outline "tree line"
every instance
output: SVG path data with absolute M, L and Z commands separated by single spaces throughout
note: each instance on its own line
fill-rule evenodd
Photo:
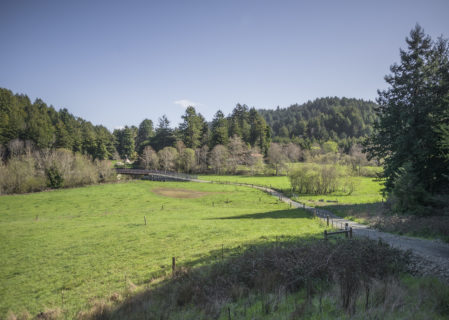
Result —
M 52 106 L 49 106 L 39 98 L 32 103 L 26 95 L 20 94 L 14 94 L 9 90 L 0 87 L 0 155 L 6 158 L 15 152 L 16 141 L 19 140 L 23 142 L 32 142 L 34 146 L 41 150 L 62 148 L 83 154 L 88 155 L 94 159 L 104 160 L 112 157 L 116 150 L 114 137 L 106 127 L 100 125 L 94 126 L 92 123 L 71 114 L 65 108 L 58 111 Z
M 52 149 L 63 148 L 89 156 L 93 159 L 138 159 L 143 153 L 145 147 L 149 146 L 157 152 L 167 147 L 175 147 L 180 140 L 186 147 L 194 150 L 207 147 L 211 151 L 217 145 L 227 146 L 233 137 L 237 136 L 251 148 L 257 147 L 260 153 L 266 157 L 272 140 L 284 144 L 291 142 L 298 144 L 301 148 L 311 150 L 315 145 L 336 140 L 339 148 L 348 153 L 353 145 L 359 144 L 360 138 L 372 132 L 372 123 L 375 118 L 372 109 L 374 104 L 361 100 L 342 98 L 328 98 L 318 99 L 300 106 L 294 105 L 286 109 L 268 110 L 258 110 L 239 103 L 227 117 L 219 109 L 208 123 L 203 116 L 192 107 L 188 107 L 182 117 L 182 123 L 176 128 L 171 128 L 169 119 L 164 115 L 160 118 L 156 127 L 151 119 L 145 119 L 137 126 L 126 126 L 111 132 L 103 125 L 94 125 L 90 122 L 71 114 L 65 108 L 58 111 L 38 98 L 32 103 L 26 95 L 12 93 L 9 89 L 0 88 L 0 152 L 4 160 L 14 151 L 14 140 L 31 141 L 39 149 Z
M 113 135 L 115 138 L 117 151 L 122 159 L 128 158 L 135 159 L 140 155 L 140 157 L 147 146 L 158 152 L 166 147 L 175 147 L 178 142 L 182 142 L 185 147 L 194 150 L 196 149 L 207 148 L 211 150 L 217 145 L 228 145 L 232 138 L 238 137 L 251 148 L 258 147 L 262 153 L 266 154 L 271 140 L 270 129 L 260 114 L 253 108 L 249 108 L 245 105 L 238 104 L 229 116 L 225 117 L 222 111 L 217 111 L 210 123 L 206 122 L 205 118 L 191 106 L 187 107 L 185 112 L 182 116 L 182 122 L 178 127 L 174 129 L 170 127 L 170 122 L 165 115 L 160 118 L 157 126 L 155 129 L 152 120 L 146 119 L 141 122 L 138 127 L 132 126 L 126 126 L 122 129 L 118 129 L 114 130 Z

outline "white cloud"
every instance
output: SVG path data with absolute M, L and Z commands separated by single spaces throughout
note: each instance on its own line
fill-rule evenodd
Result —
M 180 105 L 181 107 L 186 108 L 189 106 L 194 106 L 192 107 L 198 106 L 201 104 L 185 99 L 180 99 L 182 100 L 178 100 L 174 101 L 174 104 Z

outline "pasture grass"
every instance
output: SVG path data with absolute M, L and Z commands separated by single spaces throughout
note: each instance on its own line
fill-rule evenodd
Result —
M 339 204 L 354 204 L 373 203 L 382 201 L 382 183 L 375 178 L 365 177 L 347 177 L 353 181 L 355 187 L 353 193 L 338 191 L 330 194 L 322 195 L 309 194 L 294 195 L 293 199 L 310 206 L 319 206 Z M 269 187 L 280 190 L 287 195 L 291 195 L 291 185 L 288 176 L 248 176 L 226 175 L 202 175 L 197 178 L 204 180 L 222 182 L 229 182 L 251 184 Z
M 324 195 L 297 195 L 294 199 L 307 205 L 315 206 L 351 204 L 361 204 L 381 202 L 383 198 L 382 193 L 382 183 L 375 178 L 365 177 L 350 177 L 350 178 L 354 184 L 354 190 L 352 193 L 339 191 Z
M 277 236 L 294 237 L 313 237 L 321 235 L 323 229 L 318 221 L 312 219 L 308 212 L 298 209 L 289 209 L 288 205 L 260 191 L 245 187 L 203 183 L 134 181 L 125 183 L 99 185 L 22 195 L 0 196 L 0 319 L 10 311 L 18 314 L 25 310 L 34 315 L 46 309 L 61 309 L 66 319 L 74 318 L 78 311 L 86 308 L 89 301 L 106 298 L 117 293 L 123 294 L 131 288 L 144 288 L 150 286 L 153 280 L 171 273 L 171 258 L 176 256 L 178 265 L 201 266 L 221 259 L 222 247 L 225 256 L 249 244 L 274 241 Z M 144 215 L 148 221 L 145 226 Z

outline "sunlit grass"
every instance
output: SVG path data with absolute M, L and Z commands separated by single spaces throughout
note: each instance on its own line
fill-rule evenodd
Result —
M 313 206 L 318 206 L 338 204 L 354 204 L 373 203 L 382 201 L 382 183 L 375 178 L 367 177 L 347 177 L 352 180 L 354 185 L 354 190 L 351 194 L 349 191 L 338 191 L 330 194 L 322 195 L 299 195 L 294 193 L 293 199 L 307 204 Z M 275 188 L 289 194 L 291 190 L 291 185 L 287 176 L 244 176 L 222 175 L 201 175 L 199 179 L 222 182 L 233 182 L 258 185 Z
M 136 181 L 130 183 L 101 185 L 23 195 L 0 196 L 0 317 L 4 316 L 9 309 L 17 313 L 25 309 L 33 315 L 47 308 L 62 308 L 70 319 L 79 310 L 85 308 L 89 299 L 107 297 L 116 292 L 122 292 L 129 282 L 142 287 L 148 285 L 150 279 L 170 272 L 172 256 L 176 257 L 179 264 L 200 265 L 220 258 L 222 245 L 226 251 L 250 243 L 273 240 L 279 235 L 292 236 L 314 236 L 322 233 L 319 223 L 302 210 L 291 210 L 288 205 L 260 191 L 251 188 L 215 184 Z M 175 198 L 153 193 L 152 188 L 186 188 L 200 194 L 199 198 Z M 148 221 L 145 226 L 144 215 Z

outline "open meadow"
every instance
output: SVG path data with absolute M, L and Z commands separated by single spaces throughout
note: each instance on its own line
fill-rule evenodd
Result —
M 381 182 L 371 177 L 352 177 L 350 176 L 346 179 L 350 179 L 354 187 L 353 192 L 337 191 L 326 195 L 304 194 L 294 194 L 293 199 L 310 206 L 320 206 L 334 204 L 357 204 L 382 202 L 382 194 L 381 192 L 382 186 Z M 249 176 L 227 175 L 202 175 L 197 178 L 204 180 L 222 182 L 229 182 L 251 184 L 273 188 L 281 191 L 288 195 L 291 195 L 291 184 L 288 176 Z
M 323 230 L 318 221 L 311 219 L 308 213 L 299 209 L 289 209 L 288 205 L 258 190 L 230 185 L 196 183 L 134 181 L 125 183 L 98 185 L 80 188 L 59 190 L 32 194 L 4 196 L 0 198 L 0 316 L 5 316 L 9 310 L 19 313 L 25 310 L 33 314 L 49 309 L 59 308 L 64 311 L 66 317 L 71 318 L 80 310 L 86 308 L 89 301 L 109 297 L 114 294 L 146 287 L 155 279 L 171 272 L 171 257 L 176 257 L 178 265 L 198 266 L 221 259 L 223 247 L 225 257 L 252 243 L 276 241 L 276 237 L 313 237 L 321 234 Z

